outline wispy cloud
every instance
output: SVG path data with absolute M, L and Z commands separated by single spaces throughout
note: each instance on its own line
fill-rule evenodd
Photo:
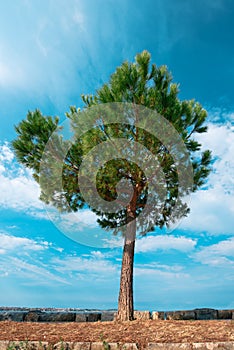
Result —
M 48 248 L 49 243 L 47 242 L 41 242 L 39 243 L 31 239 L 20 237 L 13 236 L 2 232 L 0 232 L 0 240 L 1 244 L 0 249 L 0 254 L 16 253 L 15 252 L 15 250 L 22 252 L 20 253 L 27 251 L 27 252 L 32 251 L 38 251 L 43 250 Z
M 222 268 L 227 267 L 232 267 L 234 270 L 234 239 L 233 237 L 226 240 L 220 241 L 219 243 L 204 247 L 198 250 L 198 251 L 191 255 L 196 261 L 207 265 L 214 266 Z
M 134 270 L 135 275 L 140 277 L 141 276 L 145 277 L 150 276 L 150 278 L 154 278 L 156 277 L 160 279 L 163 278 L 164 280 L 164 278 L 168 280 L 176 280 L 180 279 L 184 281 L 183 282 L 188 278 L 190 278 L 190 275 L 187 273 L 179 272 L 175 272 L 165 271 L 155 268 L 154 269 L 145 267 L 144 268 L 144 265 L 140 267 L 136 267 Z
M 136 241 L 136 252 L 138 253 L 147 252 L 151 252 L 159 250 L 170 250 L 172 249 L 177 250 L 183 252 L 187 252 L 193 250 L 196 245 L 197 241 L 190 238 L 184 237 L 183 236 L 177 237 L 170 235 L 168 235 L 164 234 L 166 235 L 150 236 L 150 235 L 142 238 Z
M 22 284 L 41 285 L 50 285 L 52 286 L 55 282 L 65 284 L 70 284 L 66 276 L 62 277 L 55 273 L 51 270 L 50 266 L 38 262 L 37 260 L 35 261 L 29 259 L 17 257 L 8 256 L 6 257 L 0 257 L 1 265 L 0 272 L 0 276 L 3 277 L 14 278 L 18 280 Z
M 91 254 L 89 257 L 79 257 L 75 256 L 71 257 L 68 256 L 63 259 L 59 259 L 57 258 L 53 259 L 53 263 L 56 267 L 54 268 L 59 272 L 65 274 L 67 273 L 72 274 L 81 274 L 83 275 L 88 274 L 88 276 L 93 275 L 91 276 L 101 277 L 101 275 L 109 276 L 117 272 L 117 266 L 110 261 L 106 259 L 103 255 L 101 257 L 96 255 Z
M 81 231 L 88 227 L 92 228 L 97 227 L 97 218 L 96 214 L 91 211 L 92 210 L 85 209 L 78 212 L 74 212 L 63 214 L 59 216 L 60 225 L 61 229 L 65 229 L 67 231 L 72 231 L 76 230 Z
M 50 242 L 39 239 L 39 240 L 11 235 L 7 232 L 0 231 L 0 240 L 1 244 L 0 249 L 0 277 L 5 278 L 3 277 L 15 278 L 25 283 L 40 284 L 48 284 L 52 285 L 55 281 L 68 284 L 66 276 L 61 276 L 53 270 L 53 265 L 50 264 L 50 257 L 55 255 L 60 255 L 64 250 L 55 246 Z
M 83 13 L 79 10 L 76 7 L 73 17 L 74 22 L 78 24 L 79 29 L 83 32 L 87 31 L 86 30 L 86 21 L 84 13 Z

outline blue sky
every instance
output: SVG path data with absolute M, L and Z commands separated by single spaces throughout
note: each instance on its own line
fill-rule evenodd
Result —
M 212 173 L 206 187 L 191 196 L 191 214 L 169 233 L 158 231 L 137 241 L 135 263 L 135 308 L 152 310 L 189 309 L 197 307 L 234 308 L 234 88 L 234 34 L 233 25 L 234 5 L 232 0 L 147 0 L 143 2 L 138 0 L 68 0 L 17 0 L 0 4 L 0 219 L 0 306 L 35 306 L 116 308 L 117 304 L 121 258 L 121 242 L 97 227 L 95 215 L 86 209 L 77 215 L 65 215 L 57 220 L 55 211 L 44 207 L 38 198 L 39 188 L 32 178 L 30 172 L 17 163 L 10 148 L 10 142 L 15 136 L 14 126 L 26 116 L 28 110 L 38 108 L 46 115 L 59 115 L 62 121 L 70 105 L 82 106 L 80 95 L 92 93 L 108 80 L 109 76 L 122 61 L 134 59 L 135 54 L 145 49 L 151 52 L 152 59 L 157 65 L 166 64 L 173 75 L 175 81 L 180 83 L 180 98 L 185 99 L 197 99 L 208 111 L 208 133 L 199 137 L 205 149 L 211 149 L 215 160 Z M 74 237 L 80 244 L 68 238 L 69 234 Z M 100 244 L 100 237 L 105 238 L 105 244 Z

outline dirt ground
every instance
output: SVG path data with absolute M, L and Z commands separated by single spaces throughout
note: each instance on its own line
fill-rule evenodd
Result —
M 144 321 L 138 320 L 136 321 L 119 323 L 115 322 L 76 323 L 37 323 L 4 321 L 0 322 L 0 340 L 8 340 L 12 341 L 21 340 L 28 340 L 47 341 L 51 343 L 55 343 L 60 341 L 81 342 L 99 342 L 103 340 L 110 342 L 118 342 L 122 343 L 129 342 L 135 342 L 139 344 L 140 348 L 144 349 L 148 342 L 163 342 L 167 343 L 174 342 L 202 342 L 225 341 L 234 341 L 234 320 L 188 321 L 174 321 L 150 320 Z

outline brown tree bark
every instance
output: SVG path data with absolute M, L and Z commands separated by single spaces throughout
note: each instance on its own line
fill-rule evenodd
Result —
M 120 282 L 120 286 L 118 304 L 117 321 L 130 321 L 134 319 L 134 314 L 133 291 L 133 273 L 134 255 L 135 247 L 136 229 L 135 210 L 132 210 L 132 208 L 129 208 L 128 213 L 130 219 L 127 225 L 127 230 L 126 235 L 124 241 L 123 253 L 122 258 L 122 264 Z

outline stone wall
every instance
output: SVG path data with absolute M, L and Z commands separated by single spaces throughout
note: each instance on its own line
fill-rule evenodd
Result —
M 161 312 L 152 312 L 152 319 L 177 320 L 199 320 L 230 319 L 234 319 L 234 310 L 219 310 L 207 308 L 200 308 L 202 309 L 186 310 L 175 311 Z
M 60 309 L 29 309 L 25 308 L 17 309 L 2 308 L 0 311 L 0 321 L 4 321 L 6 320 L 20 322 L 26 321 L 27 322 L 86 322 L 109 321 L 115 320 L 116 310 L 105 310 L 85 311 L 70 309 L 61 311 Z M 219 310 L 207 308 L 199 308 L 201 309 L 174 311 L 134 311 L 134 319 L 148 320 L 150 319 L 157 320 L 207 320 L 218 319 L 222 320 L 227 319 L 234 319 L 234 310 Z
M 93 342 L 62 342 L 55 344 L 50 344 L 47 342 L 41 342 L 35 341 L 27 342 L 27 344 L 18 341 L 14 342 L 4 341 L 0 341 L 0 350 L 40 350 L 106 350 L 104 349 L 113 350 L 138 350 L 140 349 L 137 343 L 113 343 Z M 234 342 L 230 341 L 231 342 L 217 342 L 183 343 L 148 343 L 145 350 L 234 350 Z

